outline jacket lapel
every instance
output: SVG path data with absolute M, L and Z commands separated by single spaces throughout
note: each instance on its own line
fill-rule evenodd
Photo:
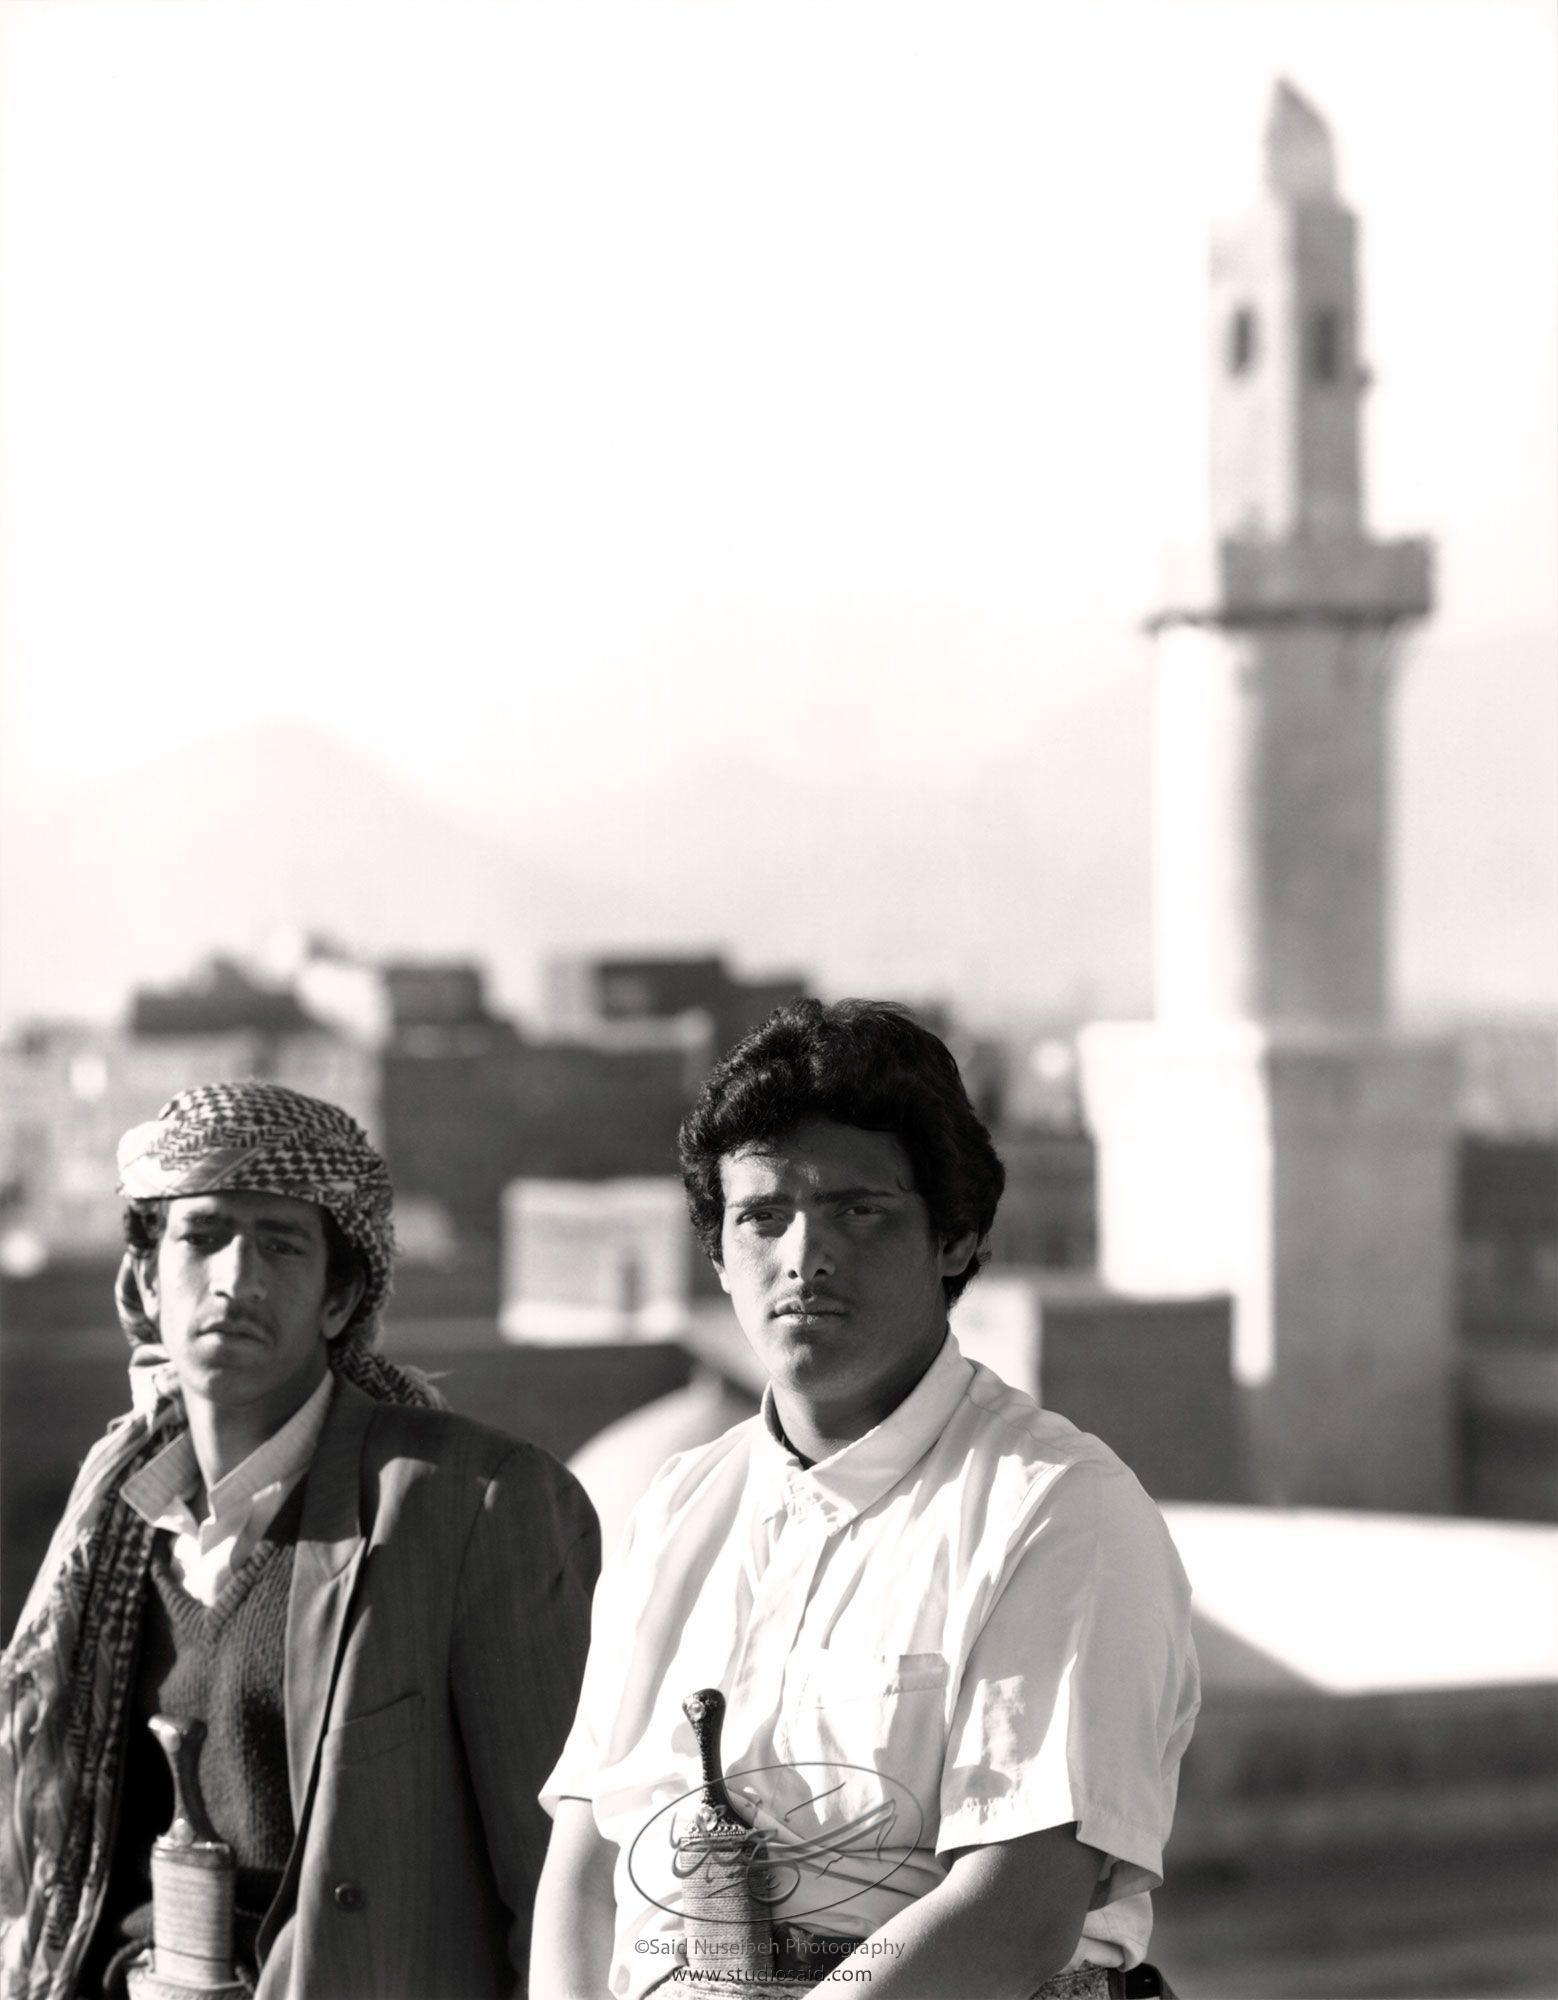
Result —
M 301 1836 L 349 1604 L 366 1545 L 360 1504 L 362 1452 L 375 1408 L 374 1401 L 347 1381 L 338 1377 L 329 1413 L 308 1474 L 290 1591 L 286 1628 L 284 1696 L 289 1783 L 294 1821 Z

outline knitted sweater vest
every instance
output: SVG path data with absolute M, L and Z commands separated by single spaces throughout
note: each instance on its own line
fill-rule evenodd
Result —
M 156 1536 L 145 1601 L 143 1633 L 121 1782 L 119 1821 L 107 1896 L 89 1961 L 127 1939 L 151 1935 L 150 1851 L 154 1838 L 167 1830 L 173 1814 L 173 1789 L 165 1756 L 146 1725 L 153 1714 L 200 1718 L 207 1726 L 199 1761 L 199 1783 L 213 1826 L 236 1854 L 235 1949 L 252 1966 L 257 1929 L 280 1884 L 294 1838 L 288 1776 L 284 1699 L 286 1617 L 302 1493 L 300 1484 L 262 1539 L 209 1608 L 188 1594 L 175 1576 L 167 1535 Z

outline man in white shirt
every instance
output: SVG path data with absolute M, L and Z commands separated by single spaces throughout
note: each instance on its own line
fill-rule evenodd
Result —
M 1162 1991 L 1142 1960 L 1183 1751 L 1199 1704 L 1186 1579 L 1155 1507 L 1113 1453 L 959 1354 L 947 1311 L 980 1266 L 1005 1175 L 943 1043 L 882 1002 L 785 1007 L 716 1066 L 681 1132 L 682 1163 L 693 1221 L 770 1380 L 759 1416 L 661 1469 L 601 1581 L 579 1717 L 543 1796 L 556 1821 L 537 1906 L 531 1985 L 537 2000 L 632 1999 L 688 1975 L 686 1823 L 699 1766 L 683 1699 L 706 1686 L 725 1695 L 724 1759 L 739 1812 L 764 1835 L 775 1966 L 855 1992 L 864 1973 L 874 2000 Z
M 534 1891 L 550 1827 L 534 1799 L 575 1711 L 598 1548 L 595 1518 L 576 1481 L 546 1453 L 448 1412 L 426 1384 L 372 1349 L 394 1253 L 389 1172 L 357 1124 L 340 1108 L 265 1081 L 238 1081 L 182 1091 L 118 1149 L 128 1243 L 115 1297 L 132 1352 L 132 1410 L 89 1455 L 0 1669 L 0 1992 L 45 2000 L 120 2000 L 152 1930 L 151 1842 L 169 1826 L 174 1794 L 163 1752 L 145 1725 L 158 1713 L 205 1723 L 199 1778 L 214 1829 L 235 1856 L 234 1959 L 260 2000 L 360 2000 L 399 1992 L 426 2000 L 499 2000 L 523 1982 Z

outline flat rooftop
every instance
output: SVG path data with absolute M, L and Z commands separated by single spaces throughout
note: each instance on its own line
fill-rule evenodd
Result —
M 1162 1510 L 1191 1579 L 1204 1675 L 1209 1688 L 1359 1694 L 1558 1682 L 1558 1526 L 1469 1519 L 1166 1502 Z

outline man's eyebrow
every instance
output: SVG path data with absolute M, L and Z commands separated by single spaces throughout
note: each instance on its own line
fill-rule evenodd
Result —
M 838 1202 L 869 1198 L 876 1199 L 901 1197 L 913 1191 L 896 1185 L 887 1187 L 856 1186 L 822 1191 L 817 1198 L 826 1202 Z
M 257 1226 L 265 1229 L 274 1234 L 279 1233 L 303 1240 L 312 1241 L 315 1233 L 307 1226 L 283 1216 L 267 1216 L 262 1214 L 257 1220 Z
M 253 1218 L 252 1226 L 271 1234 L 280 1234 L 302 1242 L 311 1242 L 315 1239 L 313 1229 L 288 1215 L 261 1213 Z M 182 1219 L 193 1226 L 240 1225 L 240 1218 L 231 1210 L 220 1207 L 188 1211 Z
M 823 1203 L 836 1203 L 867 1199 L 902 1199 L 915 1191 L 896 1184 L 887 1188 L 862 1185 L 820 1190 L 813 1199 Z M 726 1205 L 737 1209 L 758 1205 L 770 1206 L 781 1204 L 795 1205 L 795 1197 L 777 1189 L 770 1191 L 759 1190 L 744 1195 Z

